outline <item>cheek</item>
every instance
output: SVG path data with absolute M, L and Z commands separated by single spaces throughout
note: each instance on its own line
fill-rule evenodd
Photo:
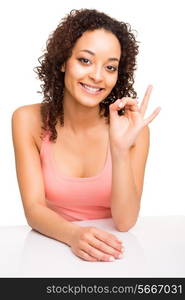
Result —
M 74 81 L 78 80 L 79 74 L 78 70 L 74 66 L 72 67 L 68 66 L 65 73 L 65 86 L 69 88 L 72 88 Z
M 112 77 L 107 79 L 107 86 L 112 90 L 115 85 L 116 85 L 117 79 L 117 74 L 116 76 L 112 76 Z
M 82 67 L 77 63 L 76 63 L 72 62 L 74 63 L 69 63 L 67 69 L 67 74 L 66 74 L 68 78 L 72 79 L 77 80 L 84 76 L 85 74 L 86 76 L 87 70 L 83 67 Z

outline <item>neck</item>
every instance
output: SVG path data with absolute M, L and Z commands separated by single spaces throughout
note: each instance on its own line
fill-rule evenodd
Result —
M 81 135 L 88 134 L 92 133 L 101 128 L 102 128 L 102 126 L 106 127 L 106 125 L 105 118 L 99 116 L 99 106 L 91 107 L 87 107 L 76 101 L 69 101 L 72 99 L 67 99 L 64 97 L 63 105 L 64 111 L 64 125 L 66 129 L 76 135 Z

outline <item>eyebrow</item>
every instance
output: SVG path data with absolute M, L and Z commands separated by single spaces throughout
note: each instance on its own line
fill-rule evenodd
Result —
M 87 49 L 82 49 L 84 50 L 80 50 L 80 52 L 86 52 L 94 56 L 95 54 L 95 53 Z M 119 59 L 115 57 L 111 57 L 107 60 L 110 61 L 118 61 L 119 63 Z

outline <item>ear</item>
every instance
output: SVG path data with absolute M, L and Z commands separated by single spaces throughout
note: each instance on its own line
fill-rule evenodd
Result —
M 60 70 L 62 71 L 60 72 L 65 72 L 65 61 L 63 65 L 62 65 Z

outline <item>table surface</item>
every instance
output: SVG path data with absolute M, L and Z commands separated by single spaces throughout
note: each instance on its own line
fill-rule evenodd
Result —
M 78 278 L 83 277 L 87 278 L 100 277 L 108 278 L 115 277 L 185 277 L 185 216 L 148 216 L 146 217 L 139 217 L 135 226 L 127 232 L 120 232 L 115 229 L 112 219 L 104 219 L 73 222 L 82 226 L 94 226 L 114 234 L 122 241 L 125 247 L 125 252 L 122 259 L 117 259 L 112 262 L 91 262 L 85 261 L 73 254 L 70 247 L 60 242 L 45 236 L 33 230 L 28 226 L 0 226 L 0 277 L 64 277 L 62 278 L 73 277 Z

